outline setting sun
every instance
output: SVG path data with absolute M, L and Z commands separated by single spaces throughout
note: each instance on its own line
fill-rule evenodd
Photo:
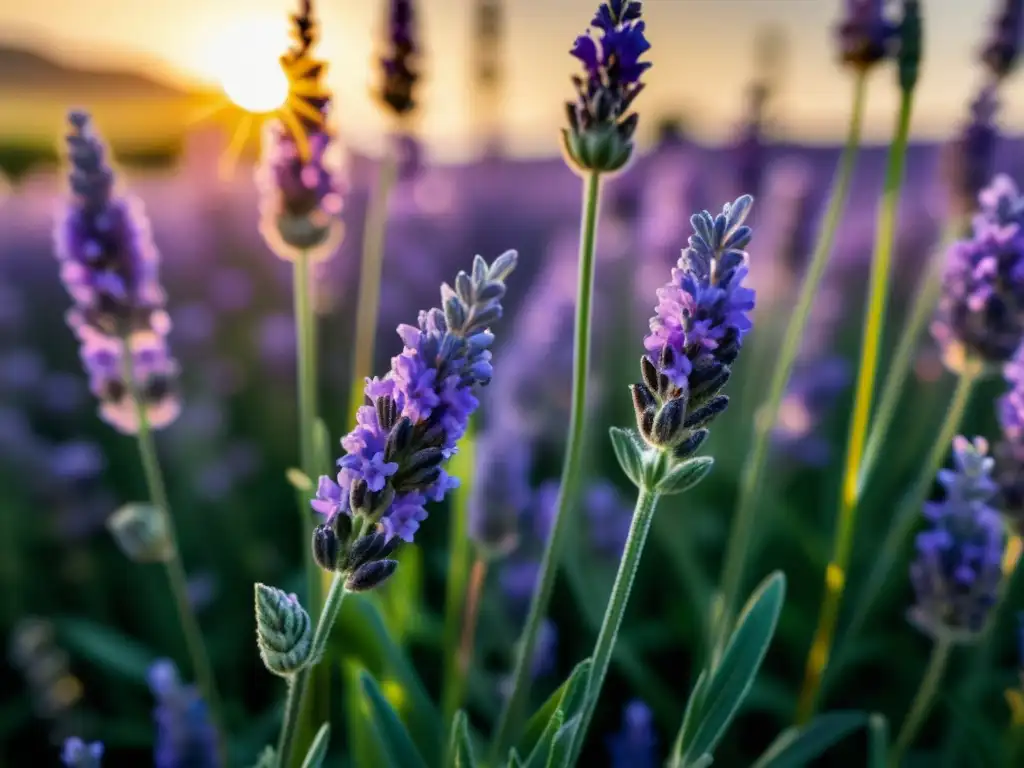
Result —
M 209 67 L 228 99 L 243 109 L 256 114 L 273 112 L 285 102 L 288 92 L 288 83 L 279 63 L 279 58 L 288 46 L 286 27 L 274 19 L 254 19 L 236 23 L 219 35 L 215 48 L 211 51 Z

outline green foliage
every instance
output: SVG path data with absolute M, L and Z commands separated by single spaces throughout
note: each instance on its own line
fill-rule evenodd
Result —
M 785 597 L 786 579 L 780 572 L 774 572 L 756 589 L 738 618 L 736 626 L 718 663 L 702 672 L 691 695 L 670 761 L 673 768 L 687 768 L 706 754 L 712 754 L 748 695 L 773 637 Z
M 364 671 L 360 673 L 359 680 L 363 694 L 368 704 L 376 731 L 381 734 L 384 746 L 393 764 L 405 768 L 425 768 L 427 764 L 416 748 L 411 736 L 392 705 L 384 695 L 374 678 Z
M 800 768 L 809 764 L 851 733 L 865 725 L 868 720 L 862 712 L 832 712 L 815 717 L 807 726 L 789 728 L 782 732 L 751 768 Z

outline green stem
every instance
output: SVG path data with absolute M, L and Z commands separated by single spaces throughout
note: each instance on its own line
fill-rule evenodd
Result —
M 818 623 L 807 659 L 804 679 L 797 710 L 797 725 L 803 725 L 813 716 L 824 671 L 827 666 L 839 614 L 857 521 L 862 457 L 867 438 L 876 377 L 879 366 L 899 205 L 899 195 L 903 179 L 913 102 L 913 90 L 902 92 L 895 136 L 889 151 L 882 199 L 880 204 L 869 292 L 865 313 L 861 353 L 848 439 L 844 473 L 831 560 L 826 567 L 825 590 Z
M 915 350 L 920 337 L 938 301 L 941 290 L 943 270 L 949 245 L 962 235 L 966 217 L 958 216 L 948 221 L 939 245 L 933 254 L 922 282 L 918 285 L 909 315 L 889 364 L 876 412 L 873 417 L 857 480 L 857 495 L 860 496 L 879 456 L 898 405 L 905 381 L 913 366 Z
M 642 487 L 638 494 L 629 532 L 610 597 L 591 657 L 592 665 L 587 688 L 587 698 L 582 718 L 573 740 L 568 764 L 573 765 L 582 748 L 587 730 L 595 712 L 602 686 L 608 670 L 635 577 L 638 571 L 645 543 L 653 518 L 658 499 L 658 493 Z
M 878 594 L 885 584 L 889 573 L 896 561 L 903 545 L 911 533 L 934 481 L 935 476 L 950 448 L 951 442 L 956 433 L 968 405 L 973 389 L 981 374 L 981 367 L 971 361 L 962 373 L 930 453 L 920 472 L 912 489 L 899 508 L 878 555 L 873 560 L 874 564 L 855 603 L 856 607 L 849 625 L 844 629 L 842 641 L 837 647 L 832 670 L 841 668 L 845 650 L 853 646 L 851 641 L 855 638 L 868 616 Z
M 148 414 L 139 394 L 134 375 L 133 355 L 130 340 L 123 339 L 122 373 L 135 409 L 138 424 L 137 439 L 141 461 L 151 501 L 165 518 L 167 534 L 170 540 L 169 558 L 164 565 L 196 680 L 206 701 L 218 731 L 223 735 L 220 703 L 212 667 L 205 648 L 201 629 L 189 600 L 187 577 L 181 558 L 175 524 L 170 507 Z
M 597 227 L 601 186 L 601 173 L 594 171 L 588 175 L 584 189 L 575 326 L 571 416 L 557 504 L 550 534 L 541 562 L 537 585 L 534 590 L 524 631 L 518 644 L 512 689 L 499 718 L 492 747 L 490 763 L 494 764 L 514 732 L 529 690 L 531 661 L 542 622 L 551 597 L 568 521 L 569 511 L 575 501 L 580 480 L 580 469 L 582 461 L 584 428 L 587 420 L 587 386 L 589 369 L 591 317 Z
M 721 600 L 717 620 L 711 623 L 713 628 L 709 645 L 715 658 L 730 630 L 742 587 L 745 563 L 752 538 L 764 471 L 767 461 L 769 438 L 777 417 L 793 365 L 797 357 L 811 309 L 827 264 L 837 229 L 848 195 L 860 142 L 867 88 L 867 76 L 864 71 L 856 75 L 852 108 L 847 137 L 825 219 L 794 311 L 790 319 L 775 366 L 762 418 L 756 419 L 752 445 L 743 474 L 737 508 L 726 549 L 721 582 Z
M 352 364 L 352 388 L 349 395 L 349 408 L 350 422 L 354 424 L 357 410 L 364 402 L 363 390 L 366 378 L 372 375 L 375 346 L 375 336 L 378 319 L 389 197 L 397 177 L 397 160 L 393 152 L 386 150 L 379 163 L 377 183 L 371 194 L 364 226 Z
M 482 594 L 488 568 L 488 561 L 482 556 L 478 554 L 475 559 L 469 576 L 465 600 L 460 601 L 461 615 L 460 630 L 456 653 L 452 654 L 450 677 L 446 676 L 443 698 L 443 714 L 445 727 L 449 727 L 457 711 L 462 705 L 465 696 L 467 681 L 473 658 L 477 625 L 479 617 Z
M 935 642 L 925 674 L 890 755 L 890 768 L 899 768 L 900 762 L 905 752 L 913 741 L 924 722 L 935 699 L 947 666 L 952 648 L 952 643 L 948 637 L 939 637 Z
M 293 270 L 294 309 L 297 347 L 297 388 L 300 461 L 303 473 L 315 483 L 321 469 L 317 465 L 316 427 L 317 415 L 317 365 L 315 327 L 316 323 L 311 292 L 311 277 L 312 255 L 307 251 L 300 251 L 295 258 Z M 321 604 L 321 571 L 313 560 L 310 550 L 315 517 L 309 507 L 308 494 L 299 492 L 297 496 L 301 535 L 300 549 L 305 572 L 307 594 L 305 604 L 310 611 L 317 611 Z M 309 718 L 306 724 L 310 739 L 315 732 L 316 724 L 326 713 L 329 702 L 329 670 L 325 669 L 314 681 L 316 696 L 304 715 Z
M 311 664 L 303 668 L 289 680 L 285 711 L 277 747 L 276 755 L 278 768 L 287 768 L 292 764 L 298 730 L 301 725 L 299 721 L 302 710 L 303 699 L 307 689 L 312 670 L 317 666 L 325 651 L 330 634 L 347 592 L 344 587 L 345 575 L 335 574 L 326 598 L 312 639 L 310 655 Z

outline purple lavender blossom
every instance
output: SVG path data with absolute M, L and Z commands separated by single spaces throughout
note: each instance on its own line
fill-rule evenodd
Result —
M 943 279 L 943 291 L 936 320 L 931 325 L 931 333 L 942 350 L 944 362 L 949 369 L 959 373 L 969 358 L 991 365 L 1001 365 L 1011 358 L 1024 336 L 1024 232 L 1021 225 L 1024 220 L 1024 199 L 1008 176 L 1000 175 L 979 196 L 981 211 L 973 220 L 973 237 L 955 243 L 950 249 Z
M 924 515 L 931 527 L 918 535 L 916 541 L 917 558 L 911 565 L 910 574 L 916 597 L 916 604 L 909 614 L 910 621 L 923 632 L 933 637 L 950 636 L 961 641 L 969 641 L 982 631 L 991 610 L 997 600 L 1003 576 L 1002 564 L 1006 542 L 1005 528 L 999 514 L 989 503 L 999 489 L 991 477 L 994 463 L 984 439 L 976 437 L 972 443 L 961 435 L 953 440 L 954 470 L 939 470 L 938 479 L 947 494 L 943 501 L 925 504 Z
M 341 441 L 347 455 L 338 460 L 339 472 L 335 479 L 322 475 L 312 508 L 331 523 L 344 523 L 351 533 L 352 518 L 362 518 L 374 524 L 389 543 L 394 537 L 410 543 L 421 522 L 427 517 L 426 502 L 441 500 L 458 482 L 444 471 L 443 463 L 454 454 L 478 402 L 475 391 L 489 382 L 492 375 L 490 347 L 494 338 L 486 326 L 501 317 L 505 280 L 516 266 L 517 252 L 507 251 L 489 265 L 479 256 L 475 258 L 471 275 L 460 271 L 452 286 L 442 284 L 441 296 L 444 309 L 432 309 L 419 314 L 418 326 L 400 325 L 397 331 L 404 344 L 404 351 L 392 359 L 391 371 L 383 378 L 367 379 L 365 393 L 370 403 L 359 408 L 356 428 Z
M 301 146 L 292 129 L 287 128 L 283 122 L 272 120 L 267 122 L 263 138 L 261 162 L 255 177 L 261 193 L 260 214 L 260 232 L 276 255 L 286 260 L 294 259 L 296 251 L 315 251 L 318 258 L 326 258 L 333 254 L 342 237 L 341 215 L 345 188 L 342 177 L 343 157 L 341 146 L 326 125 L 305 136 L 304 142 L 308 149 L 308 156 L 304 157 Z
M 990 38 L 986 42 L 981 52 L 981 59 L 993 78 L 998 81 L 1007 77 L 1013 69 L 1019 56 L 1024 30 L 1024 0 L 1003 0 L 1000 11 L 993 20 Z
M 846 13 L 837 28 L 838 43 L 842 62 L 856 69 L 865 70 L 881 61 L 890 53 L 893 41 L 897 33 L 897 27 L 885 17 L 885 0 L 846 0 L 845 7 Z
M 72 201 L 56 229 L 55 240 L 62 279 L 75 304 L 68 314 L 68 323 L 82 343 L 81 358 L 90 380 L 90 389 L 100 401 L 100 416 L 122 433 L 135 433 L 139 426 L 133 394 L 137 394 L 153 428 L 164 428 L 177 417 L 180 407 L 174 388 L 178 370 L 165 341 L 171 325 L 164 307 L 165 297 L 158 278 L 159 255 L 152 242 L 148 224 L 136 202 L 114 193 L 114 174 L 106 163 L 104 146 L 91 130 L 89 116 L 82 112 L 72 112 L 69 117 L 72 129 L 68 139 Z M 122 364 L 126 348 L 132 352 L 131 365 Z
M 148 672 L 149 685 L 157 704 L 154 714 L 156 729 L 156 740 L 154 752 L 154 768 L 219 768 L 222 764 L 218 752 L 217 735 L 209 717 L 207 706 L 195 686 L 185 685 L 181 682 L 177 668 L 171 661 L 164 659 L 154 663 Z
M 1011 388 L 998 400 L 997 409 L 1003 438 L 994 448 L 997 483 L 999 487 L 999 507 L 1007 522 L 1018 535 L 1024 533 L 1024 344 L 1003 368 L 1004 378 Z
M 303 0 L 299 13 L 292 16 L 292 35 L 296 44 L 280 60 L 290 85 L 288 100 L 277 119 L 267 121 L 264 131 L 261 162 L 256 172 L 256 182 L 260 192 L 260 232 L 272 250 L 283 260 L 294 260 L 297 251 L 312 251 L 320 260 L 331 256 L 341 240 L 343 229 L 340 219 L 346 186 L 343 174 L 344 158 L 342 148 L 328 122 L 331 97 L 321 81 L 327 65 L 311 56 L 317 29 L 309 0 Z
M 592 32 L 577 37 L 570 52 L 583 66 L 584 74 L 571 78 L 577 94 L 576 101 L 566 103 L 569 127 L 562 130 L 563 148 L 572 167 L 581 173 L 618 171 L 625 167 L 632 154 L 633 138 L 639 119 L 638 113 L 628 111 L 644 86 L 640 81 L 644 72 L 652 66 L 650 62 L 641 62 L 640 57 L 651 47 L 645 36 L 645 23 L 641 20 L 642 6 L 640 0 L 608 0 L 601 4 L 590 25 Z
M 164 336 L 171 324 L 164 309 L 165 295 L 158 278 L 159 253 L 153 244 L 148 221 L 139 201 L 115 193 L 115 175 L 107 163 L 104 145 L 92 129 L 89 114 L 73 110 L 68 117 L 70 128 L 67 141 L 71 198 L 55 229 L 55 251 L 61 266 L 61 278 L 75 305 L 68 313 L 68 323 L 77 334 L 88 328 L 116 338 L 138 330 L 151 330 Z
M 179 371 L 176 361 L 171 357 L 164 337 L 151 333 L 136 333 L 124 342 L 93 332 L 84 333 L 80 356 L 89 375 L 89 388 L 100 402 L 100 417 L 123 434 L 135 434 L 139 428 L 139 419 L 132 391 L 139 397 L 150 427 L 154 429 L 161 429 L 171 424 L 180 415 L 181 403 L 174 387 Z M 132 388 L 124 377 L 126 347 L 131 352 Z
M 415 33 L 415 17 L 412 0 L 389 0 L 388 15 L 387 54 L 380 57 L 382 80 L 379 90 L 379 98 L 399 118 L 406 116 L 415 109 L 414 89 L 419 78 L 416 63 L 418 51 Z
M 657 764 L 656 753 L 658 742 L 654 729 L 652 713 L 645 703 L 638 700 L 633 700 L 627 704 L 624 710 L 622 730 L 608 738 L 608 747 L 610 754 L 612 768 L 654 768 Z
M 527 440 L 504 430 L 496 430 L 481 435 L 474 445 L 476 463 L 469 505 L 468 533 L 471 540 L 488 557 L 499 558 L 511 552 L 518 545 L 520 521 L 530 502 L 529 474 L 531 457 Z
M 658 291 L 659 303 L 644 342 L 647 353 L 640 362 L 644 381 L 631 386 L 639 433 L 652 448 L 671 449 L 677 460 L 691 456 L 708 436 L 707 425 L 728 406 L 728 397 L 718 394 L 729 378 L 731 366 L 740 352 L 743 336 L 753 327 L 748 314 L 755 306 L 755 293 L 743 285 L 749 257 L 744 249 L 751 239 L 751 229 L 743 224 L 754 198 L 743 195 L 714 217 L 707 210 L 690 218 L 694 233 L 672 272 L 672 280 Z
M 72 736 L 65 740 L 61 755 L 61 760 L 67 768 L 100 768 L 105 746 L 100 742 L 87 743 L 77 736 Z
M 979 195 L 986 184 L 992 177 L 993 154 L 999 137 L 994 118 L 999 106 L 994 86 L 988 85 L 981 90 L 970 106 L 971 118 L 959 135 L 946 147 L 943 159 L 943 169 L 952 198 L 954 210 L 961 215 L 967 215 L 975 209 Z

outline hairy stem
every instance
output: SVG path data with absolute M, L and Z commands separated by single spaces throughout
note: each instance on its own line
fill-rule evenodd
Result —
M 645 543 L 653 518 L 659 495 L 652 490 L 641 488 L 638 493 L 630 528 L 610 597 L 594 649 L 591 655 L 592 664 L 587 689 L 587 698 L 582 718 L 573 740 L 569 764 L 573 764 L 582 748 L 587 730 L 595 712 L 602 686 L 610 664 L 635 577 L 638 571 Z
M 601 187 L 600 172 L 591 172 L 587 177 L 584 189 L 575 326 L 571 416 L 557 504 L 550 534 L 541 562 L 537 585 L 534 590 L 524 631 L 518 645 L 511 692 L 502 709 L 492 746 L 490 763 L 494 764 L 514 733 L 529 691 L 531 662 L 541 625 L 551 597 L 566 532 L 569 512 L 575 502 L 579 487 L 582 462 L 589 368 L 594 261 Z
M 300 720 L 303 701 L 308 685 L 311 673 L 317 666 L 324 653 L 331 632 L 347 592 L 344 587 L 345 575 L 339 573 L 334 575 L 331 585 L 326 597 L 313 637 L 310 654 L 311 663 L 295 674 L 289 681 L 284 715 L 276 753 L 278 768 L 287 768 L 293 764 L 297 733 L 301 725 Z
M 135 409 L 138 424 L 137 441 L 146 482 L 151 501 L 165 518 L 167 534 L 170 540 L 169 558 L 164 564 L 169 584 L 184 636 L 194 675 L 220 734 L 219 748 L 223 748 L 223 737 L 220 702 L 212 666 L 206 651 L 200 626 L 189 601 L 187 577 L 181 558 L 175 524 L 171 511 L 148 414 L 139 394 L 134 375 L 133 355 L 129 338 L 123 339 L 122 373 Z

